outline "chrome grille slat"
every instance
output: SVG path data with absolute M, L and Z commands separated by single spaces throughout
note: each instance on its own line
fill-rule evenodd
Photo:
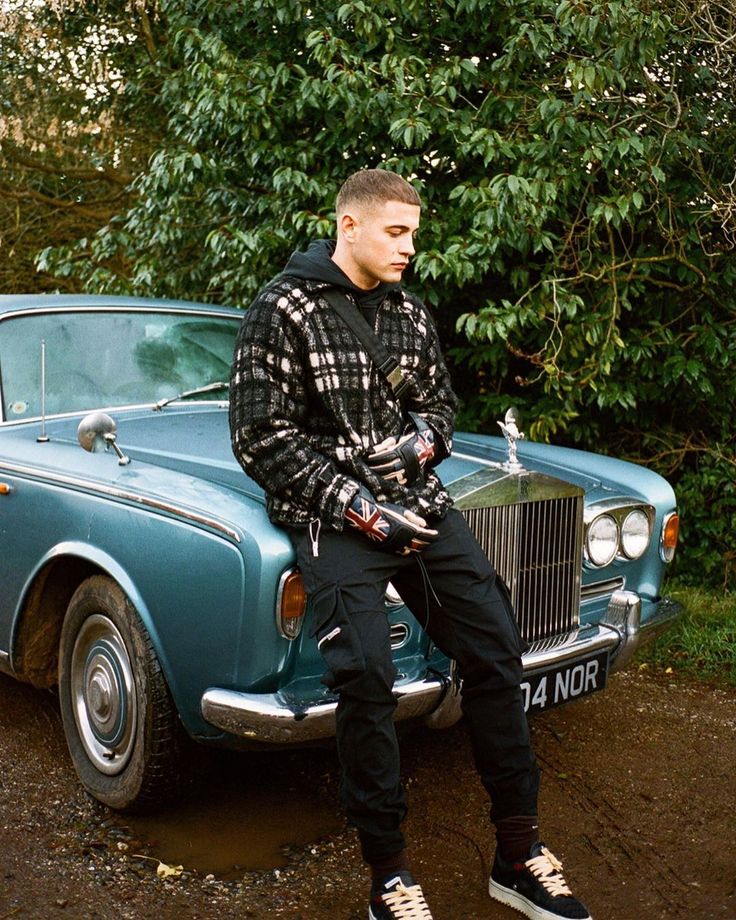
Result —
M 583 498 L 578 495 L 559 498 L 461 510 L 480 544 L 509 588 L 522 635 L 531 642 L 571 632 L 579 626 Z

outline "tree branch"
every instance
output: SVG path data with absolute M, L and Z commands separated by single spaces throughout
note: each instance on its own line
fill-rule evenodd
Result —
M 26 153 L 19 151 L 17 147 L 0 141 L 0 150 L 7 159 L 22 167 L 47 174 L 56 175 L 87 181 L 98 181 L 103 179 L 120 186 L 128 186 L 133 178 L 131 174 L 106 167 L 99 169 L 72 167 L 68 167 L 62 164 L 56 166 L 30 156 Z
M 100 208 L 90 207 L 79 202 L 56 198 L 45 195 L 32 189 L 27 189 L 20 191 L 15 190 L 6 186 L 2 186 L 2 192 L 6 197 L 19 201 L 34 201 L 52 208 L 74 212 L 97 221 L 106 222 L 117 210 L 112 206 L 124 197 L 123 193 L 104 199 L 98 200 L 95 204 L 99 206 L 104 205 L 110 205 L 110 208 Z

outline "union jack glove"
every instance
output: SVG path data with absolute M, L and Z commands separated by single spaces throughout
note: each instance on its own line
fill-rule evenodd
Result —
M 425 520 L 411 511 L 393 503 L 378 503 L 366 488 L 360 485 L 360 490 L 346 510 L 345 516 L 347 523 L 364 533 L 370 539 L 379 544 L 382 549 L 404 555 L 414 552 L 419 553 L 437 538 L 438 534 L 436 530 L 428 528 Z
M 415 413 L 409 413 L 414 428 L 399 439 L 391 437 L 372 447 L 366 458 L 366 463 L 375 473 L 388 480 L 394 480 L 403 486 L 410 486 L 422 475 L 426 465 L 435 455 L 435 436 L 433 430 L 423 418 Z

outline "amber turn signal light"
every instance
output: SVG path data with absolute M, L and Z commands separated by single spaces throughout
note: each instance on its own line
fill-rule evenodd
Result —
M 277 627 L 280 634 L 287 639 L 295 639 L 300 633 L 306 608 L 306 594 L 301 573 L 295 569 L 283 576 L 280 586 L 277 607 Z
M 662 559 L 667 563 L 671 562 L 674 556 L 678 540 L 679 530 L 679 516 L 676 512 L 672 512 L 665 516 L 663 522 L 660 549 Z

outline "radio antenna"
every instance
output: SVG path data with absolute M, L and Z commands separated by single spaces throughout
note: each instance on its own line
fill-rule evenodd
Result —
M 41 342 L 41 433 L 37 438 L 37 442 L 48 442 L 49 438 L 46 433 L 46 344 L 44 339 Z

